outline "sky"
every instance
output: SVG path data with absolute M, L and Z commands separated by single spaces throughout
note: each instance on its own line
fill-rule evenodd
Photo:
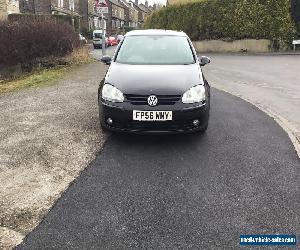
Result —
M 148 0 L 148 4 L 151 5 L 155 4 L 156 3 L 164 4 L 165 6 L 166 0 Z M 139 3 L 143 3 L 144 5 L 145 1 L 146 0 L 139 0 Z

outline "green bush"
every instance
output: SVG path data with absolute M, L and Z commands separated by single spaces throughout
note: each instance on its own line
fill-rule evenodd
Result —
M 193 2 L 184 4 L 172 5 L 163 8 L 159 11 L 155 12 L 146 19 L 144 28 L 155 28 L 164 29 L 181 30 L 185 32 L 190 36 L 192 40 L 219 39 L 233 40 L 242 39 L 264 39 L 277 40 L 289 43 L 296 34 L 295 24 L 292 20 L 290 12 L 291 5 L 289 0 L 200 0 Z

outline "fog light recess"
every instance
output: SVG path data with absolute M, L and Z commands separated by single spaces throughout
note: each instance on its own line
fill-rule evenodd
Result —
M 107 124 L 111 125 L 113 122 L 114 121 L 110 118 L 109 118 L 106 120 Z
M 198 127 L 200 123 L 199 120 L 194 120 L 193 122 L 193 126 L 196 127 Z

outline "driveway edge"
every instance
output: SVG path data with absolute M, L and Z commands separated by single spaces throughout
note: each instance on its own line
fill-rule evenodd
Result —
M 277 123 L 288 135 L 292 143 L 297 154 L 299 159 L 300 159 L 300 139 L 296 135 L 296 130 L 286 119 L 281 116 L 277 114 L 276 114 L 266 107 L 263 106 L 258 103 L 256 103 L 242 95 L 238 95 L 232 92 L 219 87 L 213 86 L 212 87 L 232 95 L 240 98 L 261 110 L 262 111 L 270 117 L 274 119 Z

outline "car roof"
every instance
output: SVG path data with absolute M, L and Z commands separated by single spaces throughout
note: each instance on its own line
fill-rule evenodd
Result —
M 157 29 L 149 29 L 145 30 L 134 30 L 127 33 L 126 34 L 125 36 L 137 36 L 141 35 L 145 36 L 150 35 L 159 35 L 176 36 L 181 36 L 185 37 L 187 36 L 184 32 L 180 31 L 167 30 Z

